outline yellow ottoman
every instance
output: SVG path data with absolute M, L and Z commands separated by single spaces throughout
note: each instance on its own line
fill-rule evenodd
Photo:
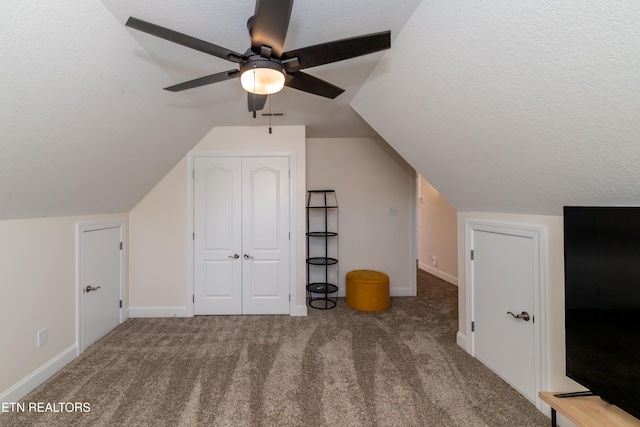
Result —
M 370 270 L 355 270 L 346 273 L 346 302 L 352 308 L 363 311 L 382 311 L 388 309 L 390 305 L 389 278 L 387 274 L 381 272 Z

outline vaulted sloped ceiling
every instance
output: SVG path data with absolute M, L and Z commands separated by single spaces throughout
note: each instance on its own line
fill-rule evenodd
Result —
M 97 1 L 62 1 L 50 2 L 9 0 L 0 4 L 0 79 L 2 86 L 0 93 L 0 219 L 128 212 L 212 126 L 211 121 L 191 106 L 188 98 L 159 90 L 158 85 L 167 75 L 140 47 L 116 19 Z
M 236 80 L 178 93 L 163 91 L 164 86 L 234 68 L 234 64 L 133 30 L 124 25 L 130 15 L 242 52 L 251 45 L 245 23 L 254 10 L 255 0 L 65 0 L 49 2 L 34 0 L 3 0 L 0 4 L 0 79 L 3 88 L 0 92 L 0 219 L 128 212 L 213 126 L 268 125 L 268 119 L 261 116 L 254 120 L 247 110 L 246 94 Z M 271 98 L 272 111 L 286 114 L 273 119 L 273 125 L 306 125 L 307 137 L 360 137 L 377 135 L 348 104 L 383 54 L 379 53 L 310 69 L 309 73 L 346 89 L 335 101 L 286 88 Z M 337 0 L 323 1 L 296 0 L 284 49 L 289 50 L 328 41 L 387 30 L 397 35 L 420 1 Z
M 334 101 L 286 89 L 272 98 L 273 111 L 286 113 L 272 124 L 307 125 L 307 137 L 349 137 L 381 135 L 459 210 L 532 213 L 559 215 L 563 204 L 640 204 L 640 3 L 634 0 L 550 1 L 342 0 L 296 0 L 285 50 L 386 29 L 392 30 L 392 50 L 309 70 L 313 74 L 348 90 Z M 250 118 L 242 90 L 234 80 L 179 94 L 160 90 L 168 85 L 230 68 L 228 63 L 140 33 L 123 26 L 129 14 L 243 52 L 249 44 L 245 24 L 254 7 L 254 0 L 98 0 L 45 2 L 34 0 L 8 0 L 0 2 L 0 82 L 0 219 L 120 212 L 127 212 L 215 125 L 267 125 L 266 117 Z
M 352 102 L 353 107 L 458 210 L 561 215 L 563 205 L 640 205 L 640 3 L 632 0 L 562 1 L 459 1 L 434 0 L 422 2 L 396 39 L 392 50 L 387 53 Z

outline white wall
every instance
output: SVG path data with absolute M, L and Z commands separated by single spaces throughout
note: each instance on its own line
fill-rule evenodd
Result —
M 188 261 L 190 240 L 188 194 L 188 160 L 185 156 L 130 213 L 129 237 L 130 241 L 130 317 L 153 316 L 188 316 L 192 314 L 192 307 L 189 295 L 192 288 L 189 276 Z M 305 208 L 305 138 L 303 126 L 273 127 L 273 133 L 269 135 L 267 126 L 253 127 L 215 127 L 193 148 L 192 152 L 257 153 L 293 153 L 296 177 L 292 177 L 294 184 L 292 203 L 295 207 L 296 228 L 292 230 L 292 238 L 297 244 L 295 288 L 295 305 L 305 310 Z
M 459 332 L 468 338 L 470 332 L 466 314 L 467 297 L 466 292 L 465 255 L 465 222 L 469 220 L 475 220 L 542 227 L 546 230 L 546 257 L 547 274 L 545 278 L 547 286 L 546 312 L 547 316 L 547 363 L 548 373 L 547 382 L 549 390 L 578 390 L 583 388 L 565 376 L 564 314 L 564 266 L 563 243 L 563 224 L 561 216 L 550 216 L 471 212 L 458 212 L 458 248 L 459 306 Z
M 339 245 L 340 295 L 344 296 L 346 272 L 357 269 L 371 269 L 384 272 L 390 276 L 390 291 L 392 296 L 415 295 L 415 252 L 414 248 L 415 218 L 415 171 L 381 139 L 365 138 L 307 139 L 307 190 L 330 189 L 336 190 L 339 207 Z M 398 215 L 390 215 L 389 208 L 395 208 Z
M 309 139 L 304 145 L 304 127 L 274 127 L 273 134 L 269 135 L 266 127 L 216 127 L 194 148 L 193 152 L 232 151 L 256 152 L 281 151 L 292 151 L 296 153 L 297 171 L 295 195 L 297 229 L 291 234 L 297 245 L 296 272 L 296 305 L 305 307 L 306 263 L 306 218 L 305 213 L 306 189 L 328 188 L 336 190 L 340 207 L 340 286 L 344 293 L 344 274 L 350 270 L 368 268 L 386 272 L 390 277 L 392 295 L 415 295 L 415 259 L 413 245 L 413 218 L 415 207 L 415 173 L 384 141 L 376 139 Z M 176 166 L 130 213 L 129 232 L 130 248 L 130 316 L 177 316 L 189 315 L 187 253 L 189 242 L 187 194 L 187 158 L 183 158 Z M 397 208 L 397 216 L 389 216 L 389 207 Z
M 134 317 L 140 316 L 140 309 L 147 309 L 152 306 L 158 315 L 162 314 L 157 310 L 164 310 L 164 315 L 184 314 L 187 304 L 187 244 L 188 240 L 187 219 L 187 160 L 183 158 L 138 204 L 129 214 L 129 280 L 130 286 L 129 291 L 130 315 Z
M 458 284 L 457 224 L 457 212 L 430 183 L 425 180 L 423 176 L 418 175 L 418 212 L 419 224 L 418 233 L 419 245 L 418 264 L 419 268 L 456 285 Z M 437 257 L 435 266 L 432 257 Z
M 76 224 L 90 222 L 127 221 L 127 214 L 97 216 L 82 216 L 0 221 L 0 324 L 2 331 L 0 350 L 0 400 L 7 401 L 20 397 L 47 377 L 76 356 L 77 347 L 76 336 Z M 48 328 L 48 343 L 38 349 L 36 343 L 37 330 Z

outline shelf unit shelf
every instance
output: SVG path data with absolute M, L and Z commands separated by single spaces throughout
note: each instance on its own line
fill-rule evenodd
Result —
M 312 237 L 331 237 L 339 235 L 335 232 L 309 232 L 308 231 L 307 236 Z
M 307 259 L 307 263 L 311 265 L 323 266 L 324 265 L 333 265 L 338 263 L 338 260 L 334 258 L 322 257 L 315 257 Z
M 311 308 L 326 310 L 333 308 L 337 305 L 338 281 L 339 276 L 338 269 L 338 205 L 335 190 L 310 190 L 308 193 L 306 209 L 307 213 L 307 288 L 308 303 Z

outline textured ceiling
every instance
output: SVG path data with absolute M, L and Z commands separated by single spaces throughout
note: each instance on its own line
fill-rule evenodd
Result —
M 0 94 L 0 219 L 127 212 L 213 127 L 219 125 L 267 125 L 268 119 L 261 116 L 254 120 L 247 111 L 246 96 L 238 81 L 229 81 L 179 93 L 166 92 L 162 88 L 175 83 L 233 68 L 233 64 L 139 32 L 123 25 L 130 15 L 242 52 L 250 45 L 245 23 L 254 10 L 254 2 L 246 0 L 146 0 L 142 1 L 96 0 L 43 2 L 36 0 L 3 0 L 0 4 L 0 79 L 4 87 Z M 307 72 L 328 80 L 347 91 L 333 101 L 287 88 L 272 97 L 272 112 L 283 112 L 286 116 L 273 118 L 273 125 L 306 125 L 307 137 L 342 137 L 375 135 L 374 131 L 349 106 L 349 102 L 383 54 L 376 54 L 311 69 Z M 290 49 L 390 29 L 394 38 L 420 1 L 333 0 L 326 1 L 296 0 L 284 49 Z
M 347 90 L 333 101 L 286 88 L 272 98 L 272 112 L 285 112 L 285 117 L 273 119 L 273 125 L 306 125 L 307 137 L 382 136 L 458 210 L 560 215 L 564 204 L 640 205 L 640 3 L 634 0 L 550 1 L 515 2 L 506 0 L 460 1 L 296 0 L 285 50 L 388 29 L 393 31 L 390 51 L 315 68 L 308 71 Z M 163 92 L 162 87 L 231 68 L 228 63 L 125 27 L 124 23 L 130 15 L 242 52 L 248 47 L 246 20 L 255 7 L 253 1 L 191 0 L 99 0 L 42 2 L 37 0 L 5 0 L 0 3 L 0 81 L 0 219 L 120 212 L 128 212 L 214 125 L 267 125 L 266 117 L 251 118 L 239 82 L 229 81 L 181 93 Z
M 388 52 L 352 102 L 352 106 L 459 211 L 481 211 L 562 215 L 562 205 L 640 205 L 640 24 L 640 3 L 631 0 L 609 1 L 516 2 L 503 0 L 449 2 L 440 0 L 421 3 Z M 402 60 L 418 51 L 412 62 Z

